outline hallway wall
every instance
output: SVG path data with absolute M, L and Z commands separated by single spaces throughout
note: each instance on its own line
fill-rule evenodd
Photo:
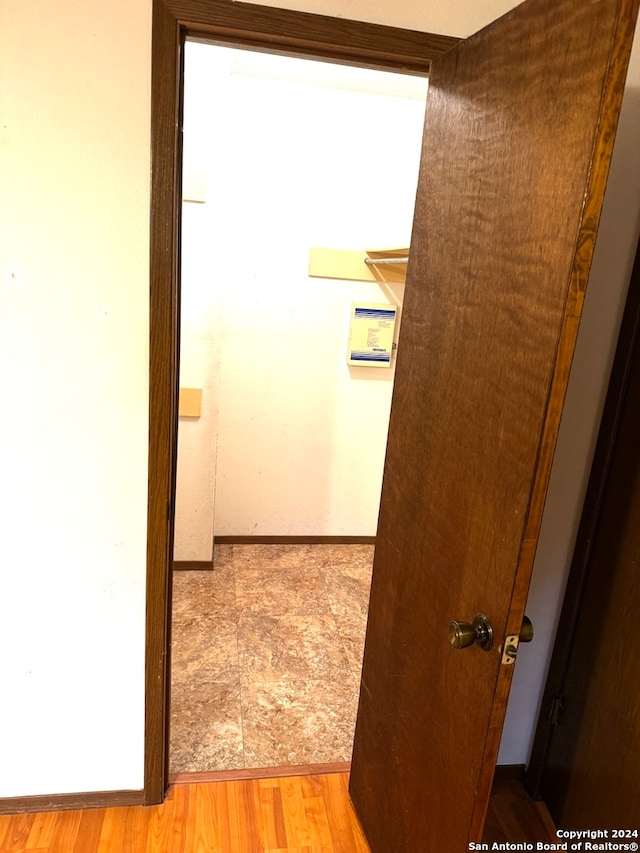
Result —
M 148 322 L 150 62 L 151 2 L 68 0 L 62 2 L 5 0 L 0 5 L 0 390 L 3 414 L 0 423 L 0 674 L 3 698 L 0 702 L 0 797 L 142 787 L 143 774 L 144 692 L 144 641 L 148 427 Z

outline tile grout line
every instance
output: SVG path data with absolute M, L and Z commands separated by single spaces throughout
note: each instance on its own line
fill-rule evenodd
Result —
M 356 674 L 353 670 L 352 664 L 340 628 L 338 621 L 334 612 L 329 593 L 325 579 L 325 573 L 317 566 L 320 577 L 329 607 L 336 629 L 337 634 L 344 654 L 348 669 L 354 680 L 356 693 L 358 690 L 360 673 Z M 315 554 L 313 554 L 313 559 L 315 563 Z M 342 573 L 340 572 L 341 578 Z
M 318 562 L 315 558 L 315 548 L 309 544 L 302 555 L 298 557 L 295 565 L 291 564 L 288 568 L 293 568 L 298 575 L 309 573 L 314 573 L 319 583 L 323 604 L 319 616 L 327 621 L 327 625 L 336 638 L 346 670 L 345 674 L 351 678 L 351 688 L 355 699 L 357 695 L 358 682 L 354 675 L 345 647 L 344 642 L 338 630 L 338 622 L 332 608 L 326 585 Z M 273 568 L 264 564 L 263 566 L 259 559 L 251 564 L 263 580 L 268 579 Z M 256 687 L 260 682 L 247 677 L 243 678 L 241 673 L 241 684 Z M 319 679 L 319 683 L 328 688 L 329 684 L 326 677 Z M 244 712 L 245 705 L 243 701 L 243 727 L 246 735 L 246 716 Z M 245 766 L 248 766 L 246 754 L 246 736 L 245 739 Z M 280 618 L 274 615 L 275 620 Z M 281 683 L 286 684 L 287 680 Z
M 234 608 L 235 625 L 236 647 L 236 668 L 237 680 L 240 704 L 240 724 L 242 755 L 242 768 L 246 770 L 245 739 L 245 727 L 244 714 L 243 691 L 240 662 L 239 625 L 240 616 L 237 604 L 236 569 L 234 554 L 234 547 L 232 544 L 231 549 L 231 564 L 233 572 L 233 586 Z
M 257 760 L 251 763 L 249 759 L 250 747 L 252 739 L 252 698 L 255 680 L 251 676 L 250 660 L 241 661 L 241 650 L 247 651 L 244 644 L 240 643 L 240 623 L 244 614 L 248 612 L 240 604 L 243 592 L 245 580 L 243 573 L 245 561 L 242 554 L 228 553 L 239 550 L 231 546 L 227 552 L 228 559 L 222 559 L 218 566 L 220 571 L 226 571 L 227 564 L 230 574 L 226 581 L 218 575 L 218 579 L 224 581 L 223 586 L 227 587 L 227 609 L 220 611 L 219 616 L 228 619 L 227 623 L 234 633 L 229 635 L 228 656 L 228 668 L 229 684 L 234 684 L 238 702 L 237 711 L 233 718 L 239 725 L 240 742 L 235 741 L 239 748 L 237 753 L 222 756 L 216 747 L 216 763 L 222 760 L 226 767 L 228 760 L 239 770 L 255 769 L 259 764 L 258 755 L 254 756 Z M 326 619 L 327 635 L 333 634 L 335 638 L 335 648 L 344 662 L 345 688 L 349 683 L 348 694 L 353 693 L 356 700 L 359 680 L 355 672 L 345 637 L 351 637 L 348 630 L 350 610 L 347 606 L 346 621 L 341 632 L 340 590 L 342 582 L 349 580 L 340 571 L 341 559 L 350 566 L 349 559 L 339 555 L 324 562 L 314 546 L 307 546 L 295 565 L 291 564 L 290 568 L 294 569 L 296 576 L 302 576 L 308 573 L 313 580 L 312 587 L 319 582 L 317 590 L 321 604 L 319 615 Z M 269 558 L 259 559 L 263 555 L 258 553 L 253 556 L 258 575 L 268 583 L 271 563 Z M 325 692 L 333 690 L 331 674 L 327 672 L 323 678 L 319 678 L 317 687 Z M 332 581 L 334 569 L 336 573 L 335 581 L 337 598 L 332 598 Z M 224 743 L 226 739 L 218 737 L 215 741 L 211 741 L 211 747 Z M 305 582 L 301 587 L 302 600 L 307 593 Z M 210 705 L 209 712 L 216 718 L 216 709 Z M 278 613 L 280 597 L 276 597 L 274 602 Z M 354 644 L 352 660 L 356 659 L 357 648 Z M 267 730 L 271 730 L 269 720 L 266 720 Z M 330 571 L 325 571 L 324 565 L 330 566 Z M 344 700 L 348 704 L 350 700 L 345 695 Z M 242 676 L 247 666 L 246 678 Z M 212 729 L 209 736 L 216 736 Z M 335 599 L 337 612 L 333 606 Z M 351 682 L 347 682 L 347 677 L 351 677 Z M 214 580 L 210 574 L 209 579 Z

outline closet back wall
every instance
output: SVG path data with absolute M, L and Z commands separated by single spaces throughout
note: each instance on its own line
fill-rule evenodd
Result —
M 181 386 L 204 389 L 200 418 L 180 418 L 175 560 L 210 561 L 213 536 L 375 535 L 394 369 L 346 366 L 348 323 L 352 301 L 401 303 L 403 286 L 308 277 L 309 249 L 314 246 L 354 249 L 409 245 L 422 132 L 427 80 L 191 43 L 186 52 L 182 302 Z

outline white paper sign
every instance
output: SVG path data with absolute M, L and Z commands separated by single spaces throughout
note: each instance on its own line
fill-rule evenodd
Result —
M 348 365 L 383 367 L 390 367 L 393 347 L 394 333 L 397 311 L 397 306 L 385 303 L 353 303 L 352 307 L 348 353 Z

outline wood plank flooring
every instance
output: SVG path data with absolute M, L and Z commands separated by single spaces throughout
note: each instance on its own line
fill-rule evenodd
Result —
M 100 809 L 0 817 L 0 851 L 39 853 L 160 853 L 284 853 L 367 853 L 368 849 L 347 795 L 347 773 L 319 776 L 290 777 L 218 783 L 181 784 L 172 787 L 164 804 L 157 807 L 130 807 L 115 809 Z
M 556 828 L 545 804 L 540 801 L 535 801 L 530 798 L 519 781 L 511 780 L 494 780 L 484 831 L 484 840 L 488 842 L 533 842 L 558 843 Z
M 128 807 L 0 816 L 0 853 L 370 853 L 347 794 L 348 773 L 331 774 L 211 783 L 180 784 L 172 787 L 164 804 L 156 807 Z M 556 841 L 553 825 L 544 806 L 529 800 L 518 782 L 499 782 L 494 789 L 485 834 L 486 841 Z

